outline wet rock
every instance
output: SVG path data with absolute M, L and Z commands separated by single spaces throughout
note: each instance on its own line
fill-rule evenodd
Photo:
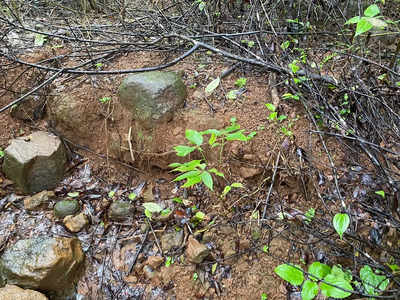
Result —
M 80 210 L 80 206 L 77 200 L 64 200 L 57 202 L 55 206 L 54 207 L 54 215 L 57 217 L 62 219 L 66 217 L 66 216 L 73 215 L 79 211 Z
M 173 116 L 175 110 L 182 106 L 187 95 L 186 88 L 180 76 L 174 72 L 154 71 L 130 75 L 124 79 L 119 89 L 119 95 L 120 101 L 125 107 L 131 111 L 133 119 L 137 120 L 145 128 L 150 129 L 155 127 L 155 125 L 172 120 Z
M 179 248 L 182 244 L 184 235 L 182 230 L 178 231 L 176 231 L 168 233 L 165 233 L 161 238 L 161 246 L 164 253 L 169 251 L 174 248 Z
M 29 211 L 38 210 L 47 205 L 49 201 L 52 197 L 56 197 L 53 191 L 46 191 L 46 190 L 29 197 L 24 198 L 24 208 Z
M 3 171 L 6 176 L 13 181 L 22 192 L 30 194 L 45 190 L 53 189 L 63 177 L 64 173 L 64 166 L 66 162 L 66 157 L 64 147 L 59 138 L 55 136 L 49 135 L 47 132 L 39 131 L 33 133 L 29 136 L 21 137 L 12 140 L 10 145 L 5 149 L 5 153 L 3 165 Z
M 164 258 L 160 256 L 149 256 L 144 264 L 149 266 L 154 270 L 156 269 L 163 263 L 164 259 Z
M 120 201 L 115 201 L 110 205 L 109 212 L 109 218 L 113 220 L 122 220 L 127 218 L 132 217 L 135 210 L 134 205 L 128 202 Z
M 15 285 L 6 285 L 5 287 L 1 288 L 0 289 L 0 299 L 5 300 L 45 300 L 49 299 L 46 296 L 39 292 L 33 290 L 27 289 L 25 290 Z
M 83 213 L 81 213 L 76 216 L 69 215 L 65 217 L 63 221 L 66 228 L 70 231 L 74 233 L 81 231 L 84 227 L 88 225 L 88 220 L 87 216 Z
M 200 263 L 209 255 L 210 251 L 207 247 L 199 242 L 194 238 L 191 235 L 188 240 L 187 248 L 185 252 L 185 253 L 187 260 L 193 263 L 198 264 Z
M 14 284 L 24 288 L 33 289 L 49 292 L 59 292 L 71 288 L 78 278 L 84 261 L 84 255 L 79 240 L 75 238 L 34 238 L 32 239 L 20 240 L 4 252 L 0 259 L 0 277 L 9 284 Z

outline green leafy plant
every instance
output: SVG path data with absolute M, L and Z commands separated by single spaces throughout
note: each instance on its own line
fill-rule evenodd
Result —
M 238 78 L 235 82 L 235 86 L 239 87 L 237 88 L 242 88 L 246 85 L 247 81 L 247 78 L 243 77 Z
M 377 190 L 379 191 L 375 191 L 375 195 L 376 194 L 382 197 L 383 198 L 385 198 L 385 192 L 382 190 Z
M 168 267 L 172 264 L 174 263 L 174 261 L 173 257 L 169 256 L 168 255 L 165 262 L 165 266 Z
M 112 98 L 110 97 L 103 97 L 99 99 L 99 103 L 100 102 L 104 104 L 109 102 L 109 100 L 110 102 Z
M 267 300 L 267 294 L 266 293 L 262 293 L 261 296 L 261 300 Z
M 151 220 L 153 214 L 160 214 L 161 216 L 169 214 L 171 212 L 170 209 L 166 208 L 167 209 L 162 209 L 162 208 L 159 204 L 152 202 L 146 202 L 142 204 L 145 209 L 144 212 L 147 218 Z
M 132 192 L 128 195 L 128 199 L 132 201 L 138 196 L 133 192 Z
M 364 33 L 367 32 L 373 28 L 383 28 L 387 26 L 387 21 L 386 23 L 383 19 L 382 21 L 382 16 L 377 16 L 380 14 L 380 10 L 378 6 L 375 4 L 371 4 L 364 12 L 364 16 L 356 16 L 348 20 L 345 24 L 346 25 L 353 24 L 357 24 L 355 32 L 355 37 Z
M 225 186 L 225 187 L 222 193 L 221 194 L 221 198 L 225 198 L 228 193 L 233 189 L 231 188 L 241 188 L 244 186 L 240 183 L 235 182 L 230 185 Z
M 255 42 L 250 40 L 241 40 L 242 45 L 243 44 L 246 44 L 249 48 L 253 47 L 255 44 Z
M 280 277 L 291 284 L 297 286 L 303 285 L 302 286 L 301 296 L 303 300 L 313 300 L 320 290 L 325 297 L 331 297 L 339 299 L 346 298 L 352 294 L 336 287 L 339 287 L 349 291 L 353 291 L 351 284 L 352 278 L 350 274 L 346 273 L 338 266 L 329 267 L 328 265 L 318 262 L 313 262 L 308 268 L 308 277 L 305 276 L 303 270 L 300 266 L 295 266 L 287 264 L 282 264 L 276 267 L 274 271 Z
M 286 100 L 288 99 L 299 100 L 300 98 L 298 94 L 294 94 L 294 95 L 290 93 L 286 93 L 282 95 L 282 98 Z
M 266 103 L 265 105 L 270 112 L 269 117 L 268 115 L 268 120 L 272 121 L 276 121 L 276 120 L 281 122 L 286 119 L 287 119 L 287 117 L 286 115 L 282 115 L 278 116 L 275 105 L 274 105 L 271 103 Z
M 2 148 L 0 148 L 0 158 L 3 158 L 5 154 Z
M 389 279 L 385 277 L 387 276 L 377 274 L 377 271 L 373 272 L 372 268 L 370 266 L 366 265 L 360 269 L 360 278 L 362 281 L 363 287 L 365 291 L 368 295 L 374 296 L 378 296 L 381 292 L 385 291 L 387 287 L 389 284 Z
M 46 36 L 38 33 L 36 33 L 35 36 L 34 42 L 34 46 L 41 47 L 45 42 L 47 38 Z
M 220 147 L 220 160 L 221 162 L 223 149 L 227 141 L 248 141 L 255 136 L 256 132 L 252 132 L 247 135 L 244 134 L 244 130 L 240 129 L 240 125 L 236 123 L 236 118 L 231 118 L 231 125 L 221 130 L 209 129 L 205 131 L 199 132 L 195 130 L 187 129 L 185 133 L 185 136 L 191 146 L 183 145 L 179 145 L 174 147 L 176 155 L 184 158 L 196 150 L 203 155 L 203 159 L 197 160 L 193 160 L 183 163 L 173 163 L 168 166 L 173 168 L 172 172 L 178 172 L 182 174 L 174 179 L 174 181 L 179 181 L 186 180 L 182 187 L 191 187 L 201 182 L 212 191 L 213 189 L 213 181 L 212 174 L 217 176 L 224 177 L 224 174 L 220 172 L 215 168 L 208 168 L 208 163 L 204 153 L 203 147 L 205 146 L 204 136 L 210 136 L 207 143 L 211 148 Z
M 307 224 L 311 223 L 311 222 L 313 219 L 315 215 L 315 210 L 314 208 L 310 208 L 305 214 L 305 223 Z
M 339 235 L 342 240 L 343 234 L 347 229 L 349 226 L 350 222 L 350 218 L 348 214 L 343 213 L 339 213 L 335 215 L 333 219 L 333 225 L 336 231 Z

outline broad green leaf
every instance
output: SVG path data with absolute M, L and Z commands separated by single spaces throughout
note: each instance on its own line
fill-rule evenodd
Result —
M 280 48 L 284 50 L 287 49 L 290 45 L 290 41 L 288 40 L 284 42 L 283 42 L 280 47 L 282 47 Z
M 348 214 L 342 214 L 338 213 L 340 214 L 336 214 L 333 219 L 333 225 L 336 231 L 339 235 L 342 240 L 342 238 L 343 234 L 347 229 L 350 223 L 350 216 L 349 218 Z
M 336 277 L 336 276 L 332 274 L 328 274 L 323 280 L 327 283 L 322 282 L 320 285 L 320 289 L 321 289 L 323 295 L 327 297 L 331 297 L 341 299 L 351 296 L 351 292 L 347 292 L 330 285 L 331 284 L 335 285 L 344 289 L 353 291 L 353 289 L 350 283 L 342 277 Z
M 217 77 L 217 78 L 210 82 L 205 89 L 206 94 L 211 95 L 215 89 L 219 86 L 220 82 L 220 77 Z
M 224 177 L 224 174 L 223 173 L 218 171 L 217 169 L 213 168 L 208 170 L 210 173 L 214 173 L 214 174 L 220 177 Z
M 389 283 L 389 279 L 385 278 L 387 277 L 383 275 L 378 275 L 374 273 L 370 266 L 366 265 L 364 267 L 360 269 L 360 277 L 363 283 L 364 288 L 368 295 L 373 295 L 375 296 L 379 295 L 379 290 L 384 291 L 387 287 Z
M 171 209 L 168 208 L 161 211 L 161 216 L 166 216 L 171 213 Z
M 145 208 L 146 209 L 152 213 L 158 213 L 162 211 L 162 210 L 161 206 L 156 203 L 152 202 L 147 202 L 143 203 L 143 205 Z
M 351 24 L 355 24 L 359 22 L 361 18 L 360 16 L 356 16 L 348 20 L 345 24 L 346 25 Z
M 268 115 L 268 119 L 272 121 L 276 120 L 277 116 L 277 112 L 271 112 L 269 116 Z
M 198 176 L 200 175 L 201 171 L 197 170 L 192 170 L 194 171 L 189 171 L 185 173 L 180 175 L 173 180 L 174 182 L 176 181 L 180 181 L 191 177 Z
M 175 151 L 177 156 L 183 157 L 194 151 L 197 148 L 195 147 L 186 146 L 182 145 L 179 145 L 174 147 L 174 151 Z
M 271 103 L 266 103 L 265 105 L 269 111 L 274 112 L 276 111 L 276 109 L 275 105 L 274 105 Z
M 385 21 L 378 18 L 365 18 L 367 21 L 371 23 L 373 27 L 382 28 L 386 27 L 387 25 L 387 23 Z
M 188 178 L 184 185 L 182 185 L 183 188 L 190 187 L 194 186 L 195 184 L 200 183 L 202 179 L 200 175 L 196 176 Z
M 246 136 L 243 134 L 244 130 L 242 130 L 232 133 L 226 135 L 226 140 L 229 141 L 234 141 L 232 140 L 239 141 L 246 141 L 248 140 Z
M 385 192 L 382 190 L 378 190 L 380 191 L 375 191 L 375 195 L 376 194 L 382 197 L 383 198 L 385 198 Z
M 212 266 L 211 273 L 214 274 L 217 268 L 218 264 L 219 263 L 214 263 Z
M 303 285 L 301 293 L 301 299 L 304 300 L 310 300 L 314 299 L 317 294 L 318 294 L 319 290 L 318 284 L 312 281 L 308 280 L 306 280 Z
M 206 171 L 204 171 L 203 173 L 202 171 L 201 178 L 203 183 L 211 190 L 213 190 L 213 181 L 212 177 L 210 173 Z
M 362 17 L 358 23 L 357 24 L 355 37 L 356 36 L 360 35 L 370 30 L 373 26 L 364 16 L 363 19 Z
M 315 262 L 311 264 L 308 269 L 308 273 L 314 276 L 310 276 L 310 279 L 313 280 L 320 280 L 330 273 L 331 269 L 328 265 L 319 262 Z
M 330 274 L 334 275 L 336 277 L 341 277 L 348 281 L 351 281 L 352 279 L 352 275 L 347 272 L 344 272 L 339 265 L 334 265 L 331 270 Z
M 217 136 L 215 133 L 211 133 L 211 135 L 209 141 L 208 140 L 209 145 L 212 145 L 216 142 Z
M 137 196 L 134 192 L 131 192 L 128 196 L 128 197 L 130 200 L 134 200 Z
M 302 271 L 290 265 L 286 264 L 282 264 L 278 266 L 277 266 L 274 271 L 278 276 L 287 281 L 291 284 L 297 286 L 301 285 L 302 284 L 304 280 L 304 276 Z
M 203 137 L 201 133 L 195 130 L 187 129 L 185 133 L 186 138 L 191 142 L 196 145 L 199 146 L 201 146 L 203 142 Z
M 376 4 L 374 4 L 370 5 L 364 12 L 364 15 L 367 17 L 374 17 L 380 13 L 380 9 L 379 8 Z
M 234 183 L 232 183 L 231 186 L 237 188 L 241 188 L 244 186 L 240 183 L 236 182 Z
M 225 197 L 230 191 L 232 187 L 229 185 L 225 186 L 225 187 L 221 195 L 223 197 Z
M 144 212 L 147 218 L 151 219 L 152 215 L 152 213 L 147 209 L 146 208 Z

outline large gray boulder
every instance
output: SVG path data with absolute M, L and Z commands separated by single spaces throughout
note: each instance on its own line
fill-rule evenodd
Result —
M 30 194 L 55 188 L 64 175 L 64 166 L 67 160 L 63 144 L 58 137 L 54 136 L 42 131 L 38 131 L 24 137 L 19 137 L 11 141 L 11 144 L 5 149 L 5 153 L 3 165 L 3 173 L 11 180 L 25 193 Z
M 84 262 L 84 255 L 79 240 L 75 238 L 34 238 L 32 239 L 20 240 L 4 252 L 0 259 L 0 277 L 4 283 L 17 285 L 24 288 L 38 290 L 53 293 L 58 293 L 67 289 L 70 289 L 77 280 Z
M 122 105 L 129 109 L 132 114 L 133 119 L 137 120 L 144 128 L 149 129 L 154 128 L 157 124 L 170 121 L 173 117 L 174 111 L 183 106 L 187 93 L 186 88 L 180 76 L 174 72 L 155 71 L 131 75 L 125 78 L 119 89 L 119 98 Z

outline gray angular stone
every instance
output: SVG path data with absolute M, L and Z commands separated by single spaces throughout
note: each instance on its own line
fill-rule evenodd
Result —
M 132 217 L 135 210 L 134 205 L 128 202 L 120 201 L 115 201 L 110 205 L 109 212 L 108 214 L 110 219 L 117 220 L 122 220 L 127 218 Z
M 181 231 L 175 231 L 163 234 L 163 235 L 160 240 L 161 240 L 161 246 L 164 253 L 169 251 L 174 248 L 179 248 L 182 244 L 184 236 L 183 231 L 184 230 L 179 230 Z
M 80 207 L 80 206 L 77 200 L 63 200 L 58 202 L 57 202 L 55 206 L 54 207 L 54 215 L 59 218 L 65 218 L 66 216 L 73 215 L 79 211 Z
M 155 71 L 131 75 L 124 79 L 119 89 L 119 97 L 121 104 L 131 111 L 133 119 L 137 120 L 144 128 L 149 129 L 154 128 L 157 124 L 170 121 L 173 117 L 174 111 L 182 106 L 187 95 L 186 87 L 183 82 L 180 76 L 174 72 Z
M 5 153 L 3 165 L 3 173 L 19 187 L 22 192 L 29 194 L 39 192 L 43 190 L 49 190 L 55 188 L 64 175 L 64 166 L 67 161 L 63 144 L 58 137 L 54 136 L 42 131 L 32 133 L 30 136 L 20 137 L 12 140 L 10 145 L 5 149 Z
M 35 289 L 47 292 L 59 292 L 71 288 L 73 284 L 77 281 L 84 263 L 84 255 L 79 240 L 75 238 L 47 238 L 43 237 L 23 240 L 18 241 L 11 247 L 6 250 L 0 259 L 0 277 L 8 284 L 12 284 L 29 289 Z

